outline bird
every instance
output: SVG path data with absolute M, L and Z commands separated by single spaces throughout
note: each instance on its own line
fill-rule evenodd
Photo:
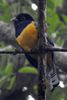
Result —
M 36 51 L 37 50 L 38 36 L 38 31 L 37 26 L 38 28 L 37 23 L 30 14 L 26 13 L 21 13 L 19 14 L 15 17 L 12 19 L 15 27 L 15 31 L 16 41 L 25 53 L 25 51 L 31 51 L 29 52 Z M 48 78 L 50 85 L 50 89 L 52 92 L 59 83 L 59 80 L 57 76 L 56 67 L 55 69 L 56 65 L 55 67 L 54 56 L 54 52 L 48 52 L 47 55 L 47 67 L 48 65 L 47 70 Z M 38 65 L 38 57 L 36 53 L 36 55 L 34 54 L 28 54 L 26 53 L 25 55 L 28 60 L 32 66 L 34 66 L 36 69 Z M 48 47 L 54 47 L 54 43 L 50 40 L 48 36 L 47 35 L 47 39 Z

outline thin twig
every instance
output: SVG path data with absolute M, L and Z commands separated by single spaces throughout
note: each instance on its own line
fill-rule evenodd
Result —
M 38 50 L 33 52 L 32 50 L 32 52 L 26 51 L 0 51 L 0 54 L 44 54 L 50 52 L 67 52 L 67 49 L 63 48 L 45 48 L 40 51 L 38 51 Z

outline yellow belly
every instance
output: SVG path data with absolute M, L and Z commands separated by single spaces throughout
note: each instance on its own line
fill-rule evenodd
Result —
M 24 29 L 16 39 L 17 42 L 24 50 L 29 51 L 34 47 L 37 42 L 38 38 L 38 33 L 35 25 L 33 21 L 31 23 L 26 26 L 26 28 L 24 28 Z

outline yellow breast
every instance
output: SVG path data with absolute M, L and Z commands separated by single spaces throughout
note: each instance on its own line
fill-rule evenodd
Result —
M 16 39 L 16 40 L 18 43 L 24 50 L 29 51 L 34 47 L 37 42 L 38 38 L 38 33 L 34 22 L 32 21 L 31 23 L 26 26 L 26 28 L 24 28 L 24 29 Z

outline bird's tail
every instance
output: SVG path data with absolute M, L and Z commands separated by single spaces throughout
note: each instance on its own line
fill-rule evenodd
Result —
M 59 82 L 56 72 L 52 71 L 51 73 L 50 71 L 50 89 L 52 92 L 55 88 L 59 83 Z
M 48 76 L 49 78 L 48 77 L 49 81 L 50 89 L 52 92 L 55 88 L 56 87 L 58 86 L 59 82 L 58 76 L 57 75 L 56 68 L 54 67 L 56 67 L 54 63 L 50 71 L 49 72 Z

